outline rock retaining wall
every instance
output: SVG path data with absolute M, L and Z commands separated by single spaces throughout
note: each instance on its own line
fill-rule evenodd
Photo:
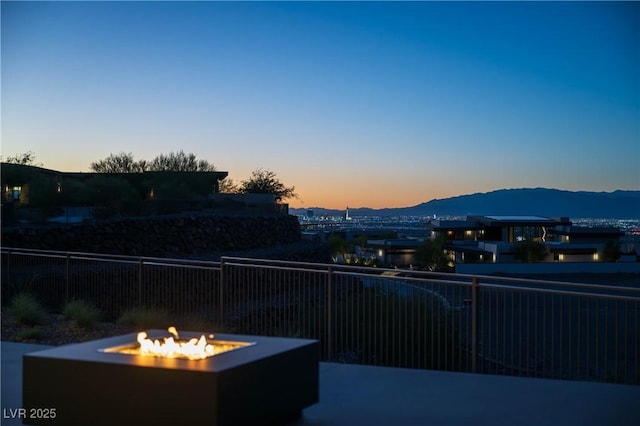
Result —
M 296 217 L 288 215 L 276 215 L 254 216 L 181 215 L 162 217 L 127 219 L 115 221 L 65 225 L 50 225 L 43 227 L 16 227 L 2 230 L 2 246 L 50 250 L 115 254 L 139 256 L 176 257 L 191 256 L 203 253 L 246 250 L 292 243 L 301 240 L 299 225 Z

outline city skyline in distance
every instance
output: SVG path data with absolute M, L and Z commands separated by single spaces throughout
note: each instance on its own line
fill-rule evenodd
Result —
M 64 171 L 88 171 L 90 163 L 118 152 L 132 152 L 137 160 L 183 149 L 211 162 L 237 182 L 248 178 L 252 170 L 263 168 L 274 171 L 287 186 L 294 186 L 300 198 L 287 200 L 292 207 L 405 207 L 431 200 L 504 188 L 543 187 L 575 191 L 640 190 L 640 84 L 636 76 L 640 75 L 640 4 L 617 2 L 476 2 L 327 3 L 125 2 L 2 2 L 2 156 L 33 150 L 46 168 Z

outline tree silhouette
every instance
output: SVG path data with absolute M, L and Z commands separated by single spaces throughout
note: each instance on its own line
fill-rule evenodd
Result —
M 6 162 L 9 163 L 23 165 L 39 166 L 41 167 L 43 163 L 35 163 L 35 154 L 31 151 L 26 151 L 28 152 L 7 157 Z
M 348 253 L 353 249 L 352 244 L 350 244 L 342 237 L 338 235 L 332 235 L 327 238 L 326 242 L 334 259 L 338 256 L 342 256 Z
M 191 153 L 187 154 L 181 150 L 176 153 L 171 152 L 167 155 L 161 154 L 152 160 L 148 165 L 148 170 L 153 171 L 190 171 L 211 172 L 216 171 L 216 167 L 206 160 L 198 160 L 195 154 Z
M 547 248 L 545 244 L 541 242 L 532 240 L 524 240 L 514 244 L 512 250 L 514 259 L 529 263 L 532 262 L 543 261 L 547 254 Z
M 221 193 L 234 194 L 240 192 L 240 189 L 239 189 L 237 184 L 233 181 L 233 179 L 227 177 L 219 182 L 219 192 Z
M 434 239 L 425 239 L 416 249 L 414 256 L 415 262 L 419 265 L 426 268 L 430 271 L 435 271 L 443 269 L 447 267 L 449 261 L 443 247 L 445 239 L 441 237 Z
M 615 262 L 620 259 L 621 255 L 620 243 L 616 241 L 608 241 L 605 245 L 603 252 L 603 261 L 608 262 Z
M 135 161 L 132 153 L 126 153 L 122 152 L 118 154 L 111 154 L 106 158 L 90 164 L 90 169 L 98 173 L 131 173 L 142 172 L 146 170 L 147 166 L 145 161 Z
M 270 193 L 275 195 L 276 202 L 289 198 L 297 198 L 297 194 L 295 192 L 295 187 L 287 187 L 279 180 L 274 172 L 260 168 L 253 171 L 249 179 L 241 183 L 240 190 L 241 193 Z
M 196 171 L 207 172 L 216 171 L 216 167 L 206 160 L 198 160 L 195 154 L 191 153 L 186 153 L 181 150 L 179 152 L 159 155 L 149 162 L 144 160 L 136 161 L 132 153 L 128 153 L 110 154 L 107 158 L 91 163 L 90 169 L 98 173 L 137 173 L 147 171 L 185 171 L 192 172 Z

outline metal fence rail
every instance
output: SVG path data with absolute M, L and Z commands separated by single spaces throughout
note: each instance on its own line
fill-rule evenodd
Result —
M 60 311 L 69 300 L 83 299 L 96 305 L 108 320 L 114 320 L 131 308 L 153 308 L 165 310 L 173 318 L 188 319 L 223 330 L 247 334 L 286 336 L 320 339 L 322 360 L 389 366 L 635 384 L 640 384 L 640 285 L 603 285 L 388 269 L 226 257 L 216 262 L 2 248 L 2 300 L 5 308 L 17 293 L 30 292 L 49 310 Z

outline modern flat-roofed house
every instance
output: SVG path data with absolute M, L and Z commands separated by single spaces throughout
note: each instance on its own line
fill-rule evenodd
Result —
M 566 217 L 554 218 L 539 216 L 513 216 L 496 215 L 492 216 L 469 216 L 464 220 L 432 220 L 425 225 L 432 233 L 432 238 L 444 238 L 444 248 L 450 253 L 455 263 L 510 263 L 515 261 L 513 248 L 516 244 L 523 241 L 535 241 L 545 244 L 548 252 L 542 262 L 595 262 L 603 260 L 608 246 L 618 244 L 624 232 L 614 228 L 595 228 L 577 227 Z
M 222 171 L 209 172 L 193 171 L 150 171 L 125 173 L 64 172 L 33 166 L 8 163 L 2 163 L 0 168 L 3 188 L 3 196 L 5 200 L 10 199 L 15 202 L 25 205 L 29 204 L 29 194 L 30 186 L 35 179 L 49 183 L 48 187 L 54 192 L 62 192 L 73 188 L 75 184 L 81 184 L 99 176 L 113 178 L 119 178 L 128 182 L 132 188 L 138 191 L 142 198 L 153 198 L 158 195 L 156 187 L 171 182 L 183 184 L 191 190 L 204 196 L 219 192 L 219 182 L 228 176 L 228 172 Z
M 422 239 L 414 239 L 399 238 L 395 239 L 367 240 L 366 247 L 372 254 L 374 258 L 380 261 L 382 265 L 393 265 L 403 267 L 408 266 L 415 262 L 414 258 L 417 247 L 422 243 Z
M 584 262 L 605 260 L 612 260 L 607 252 L 607 248 L 619 243 L 620 239 L 624 236 L 624 232 L 614 227 L 600 227 L 596 228 L 572 226 L 561 226 L 553 227 L 550 231 L 554 238 L 549 244 L 549 249 L 555 261 L 579 261 Z
M 8 163 L 2 163 L 0 167 L 1 175 L 3 216 L 8 219 L 14 215 L 14 207 L 27 208 L 74 208 L 81 207 L 85 209 L 104 206 L 124 200 L 142 201 L 147 200 L 160 200 L 165 203 L 175 204 L 176 208 L 188 205 L 195 200 L 207 200 L 210 195 L 218 193 L 221 180 L 227 177 L 228 172 L 222 171 L 209 172 L 193 171 L 148 171 L 133 173 L 102 173 L 64 172 L 33 166 Z M 12 221 L 4 220 L 3 224 Z

